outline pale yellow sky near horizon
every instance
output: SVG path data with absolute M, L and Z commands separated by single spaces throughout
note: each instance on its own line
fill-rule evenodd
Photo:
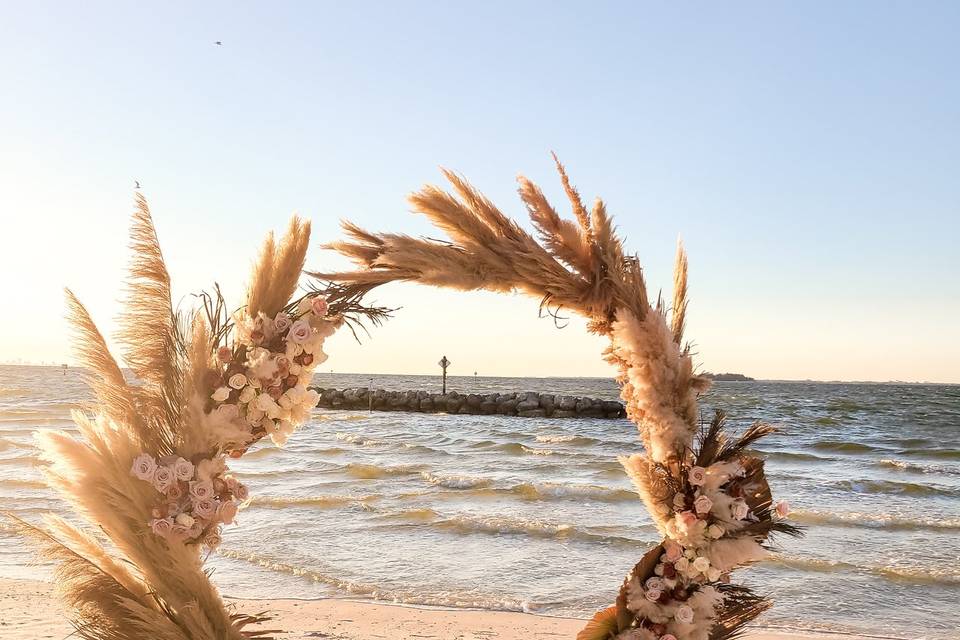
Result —
M 357 345 L 349 331 L 341 331 L 327 342 L 330 359 L 320 370 L 337 372 L 431 374 L 437 371 L 436 363 L 444 353 L 452 360 L 451 375 L 522 376 L 609 376 L 614 370 L 600 359 L 606 341 L 586 333 L 583 320 L 573 317 L 564 329 L 557 329 L 550 318 L 537 318 L 538 301 L 525 296 L 436 290 L 409 284 L 391 284 L 374 293 L 372 300 L 399 309 L 384 326 L 370 328 L 371 335 Z M 698 294 L 698 273 L 711 266 L 698 263 L 696 253 L 691 254 L 691 303 L 687 336 L 693 341 L 700 370 L 737 372 L 761 379 L 789 379 L 960 382 L 960 378 L 946 354 L 889 333 L 890 321 L 873 325 L 867 320 L 879 311 L 855 303 L 823 313 L 803 303 L 770 305 L 751 297 L 726 302 L 724 315 L 710 315 L 714 301 Z M 3 321 L 4 329 L 0 334 L 0 360 L 72 362 L 61 288 L 69 285 L 87 306 L 106 335 L 113 331 L 128 253 L 126 247 L 126 207 L 121 199 L 97 225 L 82 223 L 83 217 L 65 219 L 62 232 L 45 237 L 45 260 L 31 262 L 32 242 L 8 243 L 2 258 L 4 299 L 13 302 L 11 308 L 31 310 L 29 317 Z M 197 221 L 197 233 L 185 234 L 154 208 L 159 234 L 174 282 L 176 300 L 191 301 L 188 294 L 210 286 L 216 274 L 231 304 L 238 301 L 260 238 L 226 238 L 211 246 Z M 43 237 L 41 219 L 24 217 L 4 221 L 7 237 L 30 238 Z M 320 240 L 335 237 L 335 230 L 315 232 L 307 267 L 345 266 L 339 257 L 319 250 Z M 669 280 L 669 264 L 647 268 L 651 293 Z M 789 336 L 782 332 L 784 315 L 791 317 Z M 315 229 L 333 225 L 333 221 L 315 221 Z

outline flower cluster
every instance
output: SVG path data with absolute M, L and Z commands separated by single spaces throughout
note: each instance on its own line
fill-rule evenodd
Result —
M 217 354 L 219 367 L 211 372 L 209 412 L 234 424 L 242 425 L 246 438 L 241 442 L 233 442 L 224 444 L 233 457 L 239 457 L 249 446 L 268 434 L 276 445 L 282 445 L 296 428 L 307 420 L 318 399 L 316 391 L 308 388 L 315 368 L 328 358 L 322 349 L 324 341 L 339 327 L 337 319 L 327 317 L 328 305 L 324 298 L 315 295 L 305 297 L 296 304 L 272 317 L 259 313 L 253 318 L 241 309 L 234 317 L 235 334 L 233 347 L 220 347 Z
M 221 456 L 199 460 L 196 464 L 176 455 L 165 456 L 157 460 L 151 454 L 143 453 L 134 459 L 130 474 L 141 480 L 150 483 L 160 495 L 160 499 L 152 509 L 149 525 L 153 533 L 174 542 L 200 542 L 212 549 L 220 545 L 220 525 L 233 523 L 239 508 L 249 498 L 247 487 L 226 473 L 225 458 Z
M 617 637 L 622 640 L 705 640 L 713 627 L 719 610 L 725 604 L 721 585 L 730 583 L 729 571 L 739 565 L 762 558 L 766 553 L 760 541 L 771 528 L 769 524 L 788 515 L 789 509 L 785 502 L 778 503 L 772 510 L 760 498 L 767 489 L 760 465 L 748 467 L 742 459 L 715 460 L 705 467 L 692 464 L 690 460 L 679 461 L 673 475 L 680 478 L 673 496 L 657 505 L 658 520 L 667 537 L 646 569 L 648 575 L 631 575 L 626 584 L 626 606 L 635 617 L 636 626 L 620 633 Z M 751 525 L 759 527 L 755 531 L 747 530 Z

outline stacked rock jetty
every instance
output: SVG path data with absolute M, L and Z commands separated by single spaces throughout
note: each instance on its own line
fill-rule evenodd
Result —
M 339 389 L 314 387 L 320 396 L 317 406 L 334 409 L 370 409 L 382 411 L 396 411 L 482 415 L 504 415 L 533 418 L 539 417 L 566 418 L 580 417 L 618 419 L 626 416 L 623 404 L 618 401 L 532 392 L 476 394 L 465 394 L 452 391 L 445 394 L 422 391 L 389 391 L 382 389 L 355 388 Z

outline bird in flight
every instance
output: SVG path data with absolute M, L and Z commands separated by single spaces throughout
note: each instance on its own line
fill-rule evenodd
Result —
M 139 182 L 135 180 L 135 189 L 139 190 L 140 188 L 141 190 L 141 186 Z
M 215 41 L 215 45 L 221 46 L 222 45 L 222 41 L 217 40 L 219 41 Z

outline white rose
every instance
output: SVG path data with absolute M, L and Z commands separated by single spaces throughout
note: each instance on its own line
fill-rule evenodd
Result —
M 238 390 L 243 389 L 247 383 L 247 380 L 245 375 L 241 373 L 236 373 L 230 377 L 228 383 L 231 388 Z
M 680 572 L 684 572 L 688 569 L 690 564 L 689 560 L 685 557 L 681 556 L 679 559 L 674 562 L 674 566 L 676 570 Z
M 693 567 L 697 572 L 704 573 L 710 568 L 710 563 L 707 557 L 701 556 L 696 558 L 693 562 Z
M 688 478 L 691 485 L 697 486 L 701 486 L 705 483 L 706 470 L 702 467 L 696 466 L 691 468 L 688 474 Z
M 227 387 L 219 387 L 211 396 L 212 399 L 217 402 L 221 402 L 225 401 L 229 396 L 231 390 Z
M 694 613 L 692 608 L 688 605 L 681 605 L 676 611 L 674 616 L 677 621 L 683 624 L 691 624 L 694 619 Z
M 185 513 L 181 513 L 176 517 L 175 522 L 180 525 L 189 529 L 193 526 L 195 522 L 194 518 L 189 515 Z
M 288 332 L 287 337 L 292 342 L 302 345 L 312 336 L 312 329 L 308 321 L 302 319 L 293 323 Z
M 242 403 L 248 403 L 256 397 L 257 393 L 256 389 L 254 387 L 247 385 L 249 386 L 244 387 L 239 396 L 239 401 Z
M 662 564 L 657 564 L 654 569 L 654 572 L 656 576 L 662 576 L 664 571 L 664 565 Z
M 142 453 L 134 459 L 131 469 L 131 474 L 141 480 L 148 481 L 152 481 L 154 473 L 158 465 L 153 457 L 146 453 Z

